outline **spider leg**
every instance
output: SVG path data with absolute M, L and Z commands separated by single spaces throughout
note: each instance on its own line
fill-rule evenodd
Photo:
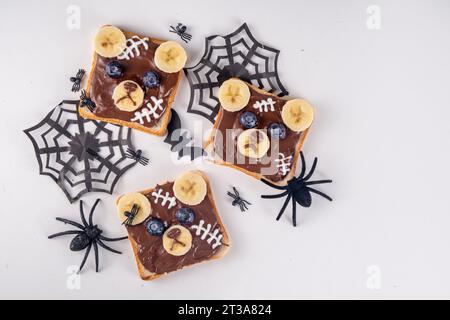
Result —
M 301 150 L 300 154 L 302 166 L 301 172 L 299 176 L 299 179 L 302 179 L 304 177 L 306 170 L 306 163 L 304 155 L 302 151 Z
M 333 181 L 331 180 L 316 180 L 318 181 L 314 181 L 306 182 L 305 185 L 312 185 L 319 184 L 330 183 Z
M 111 248 L 103 243 L 101 240 L 97 240 L 98 245 L 99 245 L 105 249 L 114 253 L 121 254 L 121 252 Z
M 81 220 L 84 226 L 88 226 L 84 213 L 83 205 L 83 201 L 81 199 L 80 202 L 80 212 Z
M 89 225 L 92 226 L 93 224 L 93 214 L 98 203 L 99 203 L 100 199 L 97 199 L 92 208 L 91 209 L 89 216 Z
M 292 216 L 293 226 L 295 227 L 297 226 L 296 217 L 296 201 L 294 197 L 292 199 Z
M 292 196 L 293 195 L 289 195 L 285 201 L 276 219 L 278 221 L 280 219 L 284 212 Z
M 96 242 L 97 241 L 93 241 L 93 244 L 95 256 L 95 262 L 96 272 L 98 272 L 99 263 L 98 250 L 98 246 Z
M 317 158 L 318 157 L 314 158 L 313 164 L 309 172 L 304 178 L 305 181 L 309 180 L 315 171 L 317 163 Z
M 271 187 L 279 190 L 286 190 L 288 186 L 279 186 L 272 183 L 264 179 L 261 179 L 262 182 Z
M 78 234 L 82 233 L 84 231 L 72 230 L 68 230 L 70 231 L 61 232 L 53 234 L 48 236 L 48 239 L 50 239 L 61 236 L 65 235 Z
M 330 201 L 332 201 L 332 198 L 327 195 L 324 193 L 312 188 L 308 187 L 307 186 L 307 190 L 309 190 L 309 191 L 317 194 L 325 198 Z
M 81 271 L 84 266 L 91 249 L 92 244 L 93 243 L 89 244 L 86 250 L 85 255 L 83 259 L 78 272 L 82 272 Z
M 109 238 L 101 235 L 98 237 L 102 240 L 107 241 L 118 241 L 128 239 L 128 236 L 117 238 Z
M 265 199 L 269 199 L 280 198 L 288 194 L 290 192 L 287 190 L 279 194 L 269 195 L 261 195 L 261 198 Z
M 79 228 L 83 230 L 85 229 L 85 227 L 78 223 L 67 219 L 57 217 L 56 220 L 62 222 L 66 224 L 70 224 L 71 225 Z

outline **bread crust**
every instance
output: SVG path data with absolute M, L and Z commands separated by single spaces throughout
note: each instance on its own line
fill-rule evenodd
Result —
M 225 161 L 221 159 L 211 158 L 207 158 L 207 161 L 220 165 L 232 168 L 242 172 L 259 180 L 265 179 L 276 185 L 284 186 L 291 179 L 295 176 L 298 160 L 300 153 L 302 147 L 311 127 L 308 127 L 302 134 L 297 144 L 296 144 L 294 157 L 291 169 L 284 179 L 277 182 L 270 180 L 266 178 L 261 174 L 250 171 Z M 219 122 L 216 120 L 214 124 L 213 129 L 207 140 L 205 141 L 204 146 L 205 150 L 207 150 L 208 154 L 212 154 L 213 147 L 213 143 Z M 268 92 L 253 85 L 249 83 L 245 83 L 250 87 L 258 93 L 284 100 L 289 100 L 291 99 L 281 98 L 274 94 Z M 222 115 L 223 111 L 221 106 L 216 119 L 220 119 Z
M 223 224 L 217 209 L 215 200 L 214 198 L 209 180 L 203 172 L 199 170 L 190 171 L 196 173 L 200 175 L 205 179 L 207 186 L 207 194 L 212 204 L 212 209 L 217 220 L 218 225 L 220 226 L 223 242 L 228 245 L 222 245 L 215 255 L 201 262 L 219 259 L 223 257 L 228 251 L 230 247 L 230 242 L 228 234 Z M 144 265 L 140 261 L 138 257 L 138 253 L 137 244 L 133 238 L 129 234 L 129 238 L 130 242 L 135 258 L 139 275 L 142 280 L 148 281 L 156 279 L 162 276 L 168 274 L 166 273 L 160 274 L 154 273 L 146 269 Z M 153 192 L 156 188 L 151 188 L 138 192 L 145 194 Z M 122 196 L 119 196 L 116 200 L 116 206 L 119 201 Z M 195 265 L 195 264 L 183 267 L 176 271 Z M 169 182 L 171 182 L 167 180 L 164 184 Z
M 163 115 L 159 120 L 156 125 L 150 128 L 144 126 L 140 124 L 134 122 L 121 120 L 122 119 L 106 118 L 97 116 L 91 112 L 85 107 L 81 107 L 81 101 L 78 107 L 79 114 L 82 118 L 106 122 L 135 129 L 144 132 L 154 135 L 161 136 L 165 135 L 167 131 L 167 126 L 170 120 L 171 109 L 179 86 L 181 81 L 183 72 L 180 71 L 178 77 L 177 81 L 168 99 L 167 105 Z M 91 68 L 87 82 L 86 87 L 86 92 L 89 96 L 90 87 L 94 71 L 97 61 L 97 55 L 94 51 L 93 58 Z M 160 44 L 166 41 L 158 39 L 148 37 L 151 41 L 157 44 Z M 123 32 L 129 35 L 129 32 L 125 31 Z

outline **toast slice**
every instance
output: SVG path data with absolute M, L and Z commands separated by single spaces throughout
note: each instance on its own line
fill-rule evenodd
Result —
M 245 112 L 249 112 L 256 115 L 257 121 L 256 129 L 268 132 L 268 127 L 273 123 L 279 123 L 283 124 L 282 111 L 285 104 L 290 99 L 284 99 L 263 90 L 248 83 L 244 82 L 248 87 L 250 91 L 250 98 L 247 105 L 239 111 L 231 112 L 226 110 L 221 106 L 212 131 L 210 135 L 205 142 L 204 146 L 210 156 L 208 160 L 218 164 L 230 167 L 238 170 L 259 180 L 265 179 L 277 185 L 285 185 L 295 174 L 299 155 L 310 128 L 297 133 L 285 126 L 287 136 L 283 139 L 278 139 L 278 148 L 276 154 L 270 148 L 265 156 L 260 159 L 250 159 L 241 155 L 238 149 L 238 141 L 239 132 L 246 131 L 242 126 L 240 122 L 240 116 Z M 268 105 L 267 109 L 257 107 L 260 102 L 269 101 L 273 102 L 272 106 Z M 273 140 L 268 133 L 269 139 L 272 147 Z M 232 131 L 227 135 L 226 130 Z
M 170 111 L 182 77 L 182 70 L 172 73 L 163 72 L 155 65 L 155 50 L 165 41 L 140 35 L 127 31 L 121 30 L 127 39 L 131 54 L 126 59 L 112 58 L 105 58 L 94 52 L 92 64 L 85 91 L 90 100 L 95 103 L 95 108 L 88 108 L 80 103 L 79 110 L 80 115 L 85 118 L 107 122 L 136 129 L 151 134 L 161 136 L 165 135 L 170 116 Z M 115 105 L 112 97 L 114 90 L 119 83 L 126 80 L 132 80 L 139 84 L 144 90 L 144 100 L 139 109 L 130 112 L 121 110 Z M 143 84 L 143 74 L 148 71 L 152 71 L 159 75 L 160 85 L 154 88 L 146 88 Z M 123 75 L 117 78 L 111 78 L 106 73 L 106 65 L 112 61 L 118 61 L 123 67 Z M 136 112 L 142 114 L 147 108 L 149 103 L 149 110 L 155 109 L 156 113 L 146 116 L 136 116 Z M 157 109 L 152 98 L 162 99 L 161 109 Z
M 135 257 L 139 274 L 143 280 L 152 280 L 171 272 L 202 262 L 221 258 L 227 253 L 230 243 L 228 235 L 217 210 L 209 181 L 205 174 L 200 171 L 190 171 L 201 176 L 206 183 L 206 193 L 202 201 L 195 205 L 187 205 L 175 197 L 173 188 L 174 182 L 159 184 L 154 188 L 149 189 L 139 192 L 148 198 L 152 208 L 151 213 L 142 223 L 134 225 L 126 225 L 129 238 Z M 192 245 L 187 252 L 179 256 L 172 255 L 164 245 L 164 238 L 170 228 L 182 226 L 184 230 L 189 230 L 192 237 Z M 165 224 L 164 236 L 151 235 L 148 230 L 149 221 L 156 218 Z M 193 210 L 195 217 L 192 221 L 181 223 L 177 218 L 177 211 L 181 208 L 188 208 Z M 116 200 L 119 216 L 123 215 L 125 209 L 120 207 L 123 195 Z

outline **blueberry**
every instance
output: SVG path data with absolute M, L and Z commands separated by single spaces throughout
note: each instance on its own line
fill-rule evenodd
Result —
M 143 78 L 143 83 L 145 87 L 150 88 L 154 88 L 159 86 L 160 82 L 160 78 L 158 74 L 152 71 L 148 71 L 144 73 Z
M 106 66 L 106 72 L 109 77 L 114 78 L 120 78 L 123 74 L 123 67 L 118 61 L 114 60 L 111 60 Z
M 179 222 L 183 224 L 192 224 L 194 220 L 195 216 L 194 212 L 191 208 L 183 207 L 176 211 L 176 217 Z
M 152 217 L 153 218 L 150 218 L 146 224 L 146 228 L 149 234 L 153 236 L 162 236 L 166 228 L 166 226 L 165 224 L 161 219 Z
M 275 139 L 281 139 L 279 140 L 286 138 L 286 134 L 287 132 L 286 128 L 283 124 L 279 123 L 273 123 L 269 125 L 268 130 L 270 136 Z
M 244 128 L 248 129 L 256 127 L 257 123 L 257 119 L 256 115 L 252 112 L 248 111 L 241 113 L 239 120 L 240 118 L 240 123 Z

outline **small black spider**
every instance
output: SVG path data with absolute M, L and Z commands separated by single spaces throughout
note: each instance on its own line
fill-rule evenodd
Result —
M 246 200 L 245 200 L 242 198 L 241 198 L 239 193 L 235 187 L 233 187 L 233 193 L 229 191 L 227 193 L 229 196 L 233 198 L 233 200 L 232 205 L 234 206 L 238 205 L 239 206 L 241 211 L 244 212 L 247 210 L 248 210 L 247 204 L 250 205 L 252 204 Z
M 186 32 L 187 28 L 186 26 L 181 23 L 178 23 L 176 27 L 170 26 L 171 30 L 169 30 L 170 32 L 175 33 L 179 36 L 180 36 L 183 41 L 187 43 L 192 39 L 192 35 Z
M 63 223 L 73 225 L 81 230 L 71 230 L 58 233 L 48 236 L 49 239 L 65 235 L 76 234 L 75 238 L 73 238 L 70 244 L 70 251 L 79 251 L 87 249 L 79 269 L 80 273 L 87 259 L 91 249 L 93 246 L 95 255 L 96 272 L 98 272 L 99 261 L 98 252 L 98 246 L 99 246 L 114 253 L 121 254 L 121 252 L 111 248 L 102 242 L 105 241 L 117 241 L 126 239 L 129 237 L 109 238 L 102 235 L 103 231 L 98 226 L 93 224 L 93 214 L 100 199 L 97 199 L 89 214 L 89 224 L 86 220 L 83 210 L 83 203 L 80 199 L 80 213 L 82 224 L 66 219 L 57 217 L 56 220 L 63 222 Z
M 81 91 L 80 100 L 80 106 L 82 107 L 86 107 L 92 112 L 93 112 L 96 106 L 94 102 L 93 102 L 87 94 L 85 90 L 83 90 Z
M 138 213 L 140 208 L 139 207 L 137 204 L 133 204 L 133 205 L 130 211 L 128 211 L 124 212 L 124 215 L 128 218 L 121 224 L 127 226 L 131 226 L 134 219 Z
M 81 69 L 79 69 L 75 77 L 70 77 L 70 81 L 73 83 L 71 91 L 73 92 L 77 92 L 80 90 L 81 82 L 85 74 L 85 70 Z
M 128 158 L 133 159 L 140 163 L 141 165 L 145 166 L 149 163 L 149 159 L 145 157 L 142 155 L 142 151 L 138 149 L 139 150 L 135 151 L 129 148 L 127 148 L 125 155 Z
M 276 219 L 278 221 L 283 214 L 290 200 L 292 199 L 292 215 L 293 225 L 296 226 L 296 203 L 300 204 L 303 207 L 310 207 L 312 200 L 311 193 L 316 193 L 332 202 L 332 198 L 325 194 L 315 189 L 310 187 L 312 185 L 328 183 L 332 183 L 332 180 L 325 180 L 309 181 L 315 171 L 317 163 L 317 156 L 314 160 L 313 164 L 309 173 L 305 175 L 306 171 L 306 164 L 303 152 L 300 153 L 302 163 L 302 167 L 300 175 L 289 180 L 286 186 L 279 186 L 271 183 L 263 179 L 261 181 L 270 186 L 276 189 L 285 191 L 279 194 L 271 195 L 262 195 L 261 198 L 268 199 L 280 198 L 285 196 L 287 197 Z

